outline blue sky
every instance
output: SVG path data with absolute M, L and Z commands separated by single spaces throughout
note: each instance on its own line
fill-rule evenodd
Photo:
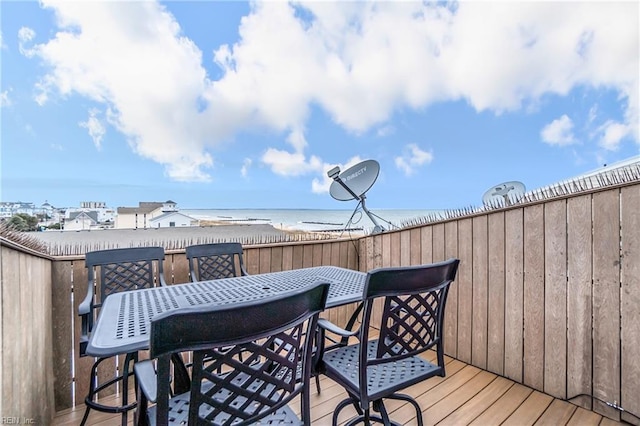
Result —
M 139 201 L 176 201 L 181 208 L 353 208 L 353 202 L 339 202 L 329 197 L 327 171 L 337 165 L 344 169 L 368 158 L 380 162 L 380 176 L 366 197 L 369 208 L 439 209 L 478 206 L 486 189 L 503 181 L 522 181 L 529 191 L 639 154 L 639 2 L 471 2 L 448 3 L 394 2 L 164 2 L 121 1 L 47 2 L 1 1 L 1 201 L 48 202 L 57 207 L 78 206 L 81 201 L 103 201 L 112 207 L 137 205 Z

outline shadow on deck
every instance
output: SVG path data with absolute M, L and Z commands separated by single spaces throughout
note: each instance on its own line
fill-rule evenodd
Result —
M 422 409 L 425 425 L 477 425 L 481 426 L 500 425 L 573 425 L 577 426 L 600 425 L 615 425 L 619 423 L 565 401 L 560 400 L 504 378 L 448 357 L 447 362 L 447 377 L 435 377 L 409 388 L 406 392 L 417 400 Z M 321 381 L 321 393 L 317 394 L 315 386 L 311 386 L 311 400 L 312 424 L 320 426 L 330 425 L 333 412 L 338 402 L 346 396 L 345 390 L 324 376 Z M 398 401 L 390 401 L 386 404 L 393 420 L 406 425 L 416 425 L 415 412 L 411 405 Z M 84 412 L 84 405 L 56 413 L 53 425 L 78 425 Z M 89 417 L 88 425 L 108 426 L 120 424 L 120 416 L 92 411 Z M 356 412 L 352 410 L 344 409 L 340 419 L 341 425 Z M 129 424 L 132 424 L 133 415 L 129 414 Z

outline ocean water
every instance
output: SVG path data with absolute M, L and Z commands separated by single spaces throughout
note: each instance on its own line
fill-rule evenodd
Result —
M 372 230 L 375 225 L 364 211 L 342 210 L 287 209 L 181 209 L 180 212 L 200 220 L 208 220 L 233 223 L 258 224 L 269 224 L 279 229 L 307 231 L 322 231 L 352 229 Z M 442 210 L 399 210 L 385 209 L 377 210 L 369 208 L 370 212 L 378 224 L 386 230 L 390 230 L 400 226 L 407 221 L 441 213 Z

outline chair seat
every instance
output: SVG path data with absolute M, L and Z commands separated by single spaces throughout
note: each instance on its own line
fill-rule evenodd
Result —
M 380 396 L 389 394 L 430 377 L 440 374 L 442 369 L 437 365 L 433 364 L 419 356 L 414 356 L 399 360 L 372 366 L 368 366 L 368 394 L 373 401 Z M 323 354 L 323 361 L 326 375 L 334 380 L 338 381 L 354 394 L 359 394 L 359 344 L 355 344 L 338 348 Z M 377 340 L 369 340 L 367 349 L 369 358 L 375 358 L 377 345 Z
M 169 400 L 169 424 L 183 425 L 188 424 L 189 416 L 189 405 L 190 391 L 173 397 Z M 286 404 L 283 408 L 257 422 L 251 423 L 258 425 L 301 425 L 303 424 L 296 413 Z M 247 402 L 247 398 L 233 393 L 227 390 L 221 390 L 214 395 L 209 396 L 217 402 L 223 402 L 232 409 L 235 408 L 241 409 L 240 407 Z M 273 393 L 274 385 L 266 385 L 260 381 L 254 382 L 245 390 L 251 393 L 260 391 L 264 398 L 278 400 L 277 396 Z M 232 382 L 240 386 L 251 380 L 250 376 L 246 374 L 240 374 L 235 376 Z M 229 414 L 225 413 L 220 413 L 212 423 L 218 425 L 226 424 L 229 418 Z M 156 425 L 156 405 L 148 409 L 149 417 L 149 425 Z M 203 417 L 209 415 L 213 407 L 207 406 L 200 409 L 200 415 Z M 212 383 L 208 382 L 203 384 L 202 392 L 207 393 L 213 387 Z M 221 379 L 226 376 L 223 372 Z M 239 423 L 237 421 L 232 424 Z

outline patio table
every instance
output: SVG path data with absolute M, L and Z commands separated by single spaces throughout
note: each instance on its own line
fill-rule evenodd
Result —
M 332 266 L 322 266 L 285 271 L 181 284 L 115 293 L 108 296 L 100 310 L 99 318 L 92 331 L 86 353 L 98 357 L 110 356 L 148 349 L 151 318 L 160 313 L 186 307 L 191 307 L 206 304 L 221 305 L 253 301 L 284 293 L 319 282 L 330 283 L 330 288 L 326 306 L 330 308 L 361 301 L 366 277 L 363 272 Z

